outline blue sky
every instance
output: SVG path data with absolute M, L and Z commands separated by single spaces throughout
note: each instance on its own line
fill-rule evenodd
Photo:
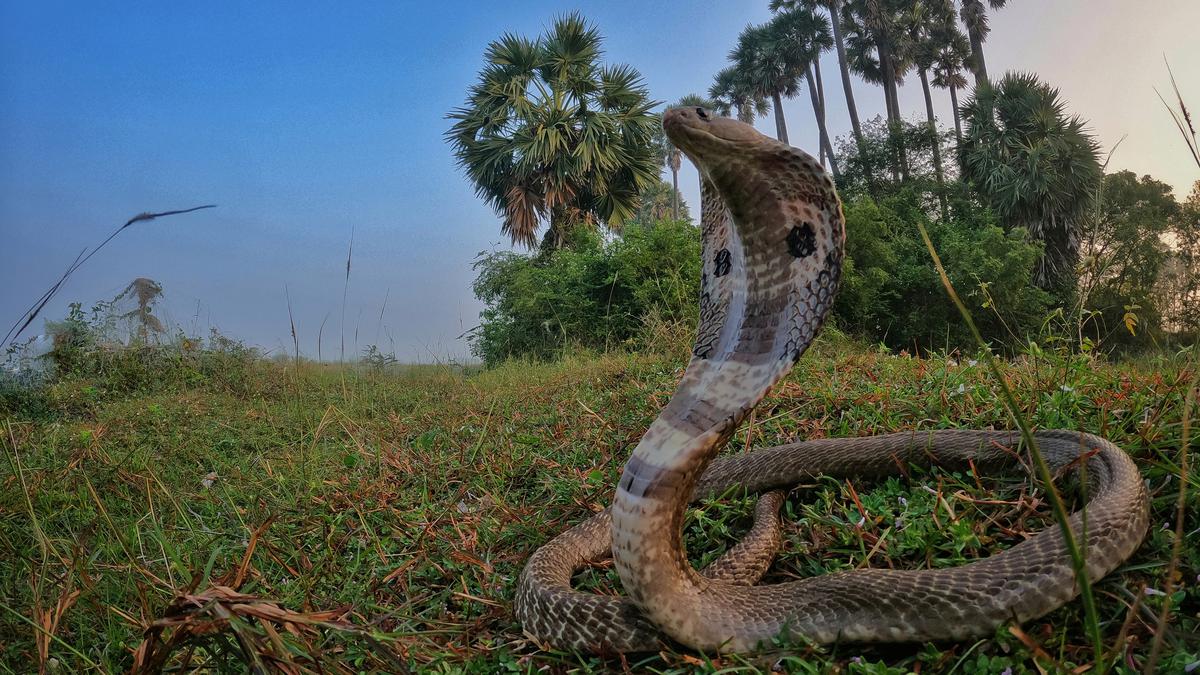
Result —
M 580 9 L 606 36 L 607 59 L 639 68 L 654 98 L 666 101 L 706 89 L 744 25 L 768 18 L 766 2 L 565 2 L 194 3 L 178 9 L 159 3 L 91 4 L 0 0 L 0 287 L 0 322 L 8 326 L 78 253 L 135 213 L 217 203 L 220 208 L 133 226 L 75 275 L 45 316 L 62 317 L 68 301 L 92 302 L 114 296 L 134 277 L 151 277 L 164 285 L 167 317 L 192 332 L 212 327 L 270 350 L 290 344 L 285 286 L 290 294 L 303 353 L 315 356 L 317 329 L 327 315 L 323 356 L 336 356 L 346 249 L 353 230 L 355 249 L 345 328 L 349 353 L 357 326 L 359 350 L 374 341 L 408 362 L 467 356 L 467 345 L 456 337 L 477 323 L 479 305 L 470 292 L 472 258 L 482 250 L 507 247 L 495 215 L 474 197 L 443 140 L 446 112 L 461 103 L 479 68 L 486 43 L 507 31 L 535 36 L 557 14 Z M 1088 118 L 1106 148 L 1128 135 L 1111 164 L 1166 179 L 1183 196 L 1197 175 L 1152 89 L 1168 87 L 1162 56 L 1170 59 L 1187 99 L 1200 108 L 1200 47 L 1194 37 L 1200 6 L 1195 0 L 1160 0 L 1153 14 L 1121 0 L 1018 0 L 996 14 L 986 51 L 990 70 L 1033 69 L 1062 90 L 1072 110 Z M 816 139 L 806 92 L 785 105 L 793 144 L 812 149 Z M 849 126 L 830 54 L 824 62 L 832 128 L 840 136 Z M 860 112 L 868 118 L 883 110 L 880 90 L 855 81 Z M 915 77 L 900 96 L 906 115 L 924 114 Z M 688 168 L 681 178 L 686 198 L 695 205 L 695 174 Z M 936 104 L 948 120 L 949 98 L 939 92 Z M 766 117 L 758 127 L 771 133 L 774 121 Z

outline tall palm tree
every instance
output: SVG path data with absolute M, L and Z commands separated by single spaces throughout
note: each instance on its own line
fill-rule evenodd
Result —
M 722 115 L 735 115 L 741 122 L 752 123 L 758 117 L 765 116 L 770 110 L 765 98 L 753 89 L 752 83 L 733 65 L 720 70 L 714 78 L 714 82 L 709 88 L 708 93 L 715 105 L 714 109 Z
M 671 171 L 673 191 L 671 196 L 672 212 L 672 219 L 680 220 L 679 202 L 678 173 L 682 165 L 682 152 L 672 144 L 659 126 L 655 139 L 663 164 Z M 711 110 L 718 110 L 723 104 L 711 99 L 705 98 L 697 94 L 689 94 L 682 97 L 674 104 L 667 108 L 686 107 L 696 107 Z
M 957 32 L 954 8 L 951 0 L 916 0 L 907 15 L 908 35 L 913 61 L 921 82 L 926 110 L 928 130 L 931 136 L 933 161 L 938 188 L 938 198 L 943 218 L 947 215 L 944 174 L 941 153 L 941 143 L 930 88 L 930 72 L 934 67 L 941 51 Z
M 971 49 L 971 57 L 970 64 L 974 73 L 976 86 L 988 81 L 983 49 L 983 44 L 990 30 L 986 8 L 983 0 L 961 0 L 960 16 L 968 31 Z M 993 10 L 1001 9 L 1007 4 L 1007 0 L 987 0 L 987 4 Z
M 514 242 L 533 248 L 541 223 L 549 222 L 543 244 L 551 249 L 561 247 L 571 226 L 604 224 L 614 230 L 635 214 L 641 192 L 659 178 L 660 163 L 654 151 L 653 134 L 660 121 L 638 71 L 628 66 L 600 64 L 602 36 L 577 13 L 557 18 L 546 34 L 535 40 L 508 34 L 489 44 L 478 80 L 469 90 L 466 104 L 447 114 L 455 122 L 445 135 L 460 165 L 474 184 L 476 193 L 503 217 L 502 229 Z
M 864 147 L 863 134 L 854 97 L 842 28 L 842 0 L 771 0 L 770 7 L 773 11 L 803 9 L 814 12 L 821 7 L 828 11 L 833 43 L 836 50 L 844 95 L 855 141 L 861 153 L 865 152 Z M 818 60 L 814 64 L 817 86 L 821 100 L 822 112 L 825 112 L 823 89 Z
M 810 93 L 810 97 L 818 127 L 822 157 L 828 157 L 831 168 L 836 178 L 838 172 L 826 123 L 821 89 L 817 84 L 814 67 L 821 53 L 831 48 L 832 44 L 828 20 L 822 15 L 807 9 L 794 9 L 779 12 L 766 26 L 774 40 L 788 47 L 789 56 L 800 66 Z
M 968 85 L 963 73 L 970 57 L 970 49 L 967 37 L 957 30 L 942 35 L 942 43 L 937 51 L 933 68 L 932 85 L 949 90 L 952 104 L 956 138 L 957 143 L 962 144 L 961 116 L 957 92 Z
M 1056 90 L 1031 74 L 1009 73 L 993 86 L 979 87 L 963 106 L 964 139 L 958 151 L 963 176 L 992 208 L 1006 228 L 1023 227 L 1031 237 L 1044 243 L 1044 253 L 1034 278 L 1041 287 L 1071 293 L 1074 287 L 1074 271 L 1080 243 L 1080 233 L 1092 211 L 1102 175 L 1096 142 L 1079 116 L 1068 116 Z
M 911 6 L 911 0 L 848 0 L 843 7 L 842 18 L 847 38 L 847 54 L 850 67 L 868 82 L 881 85 L 884 91 L 888 126 L 895 142 L 896 153 L 890 167 L 894 180 L 906 180 L 908 175 L 908 163 L 902 135 L 901 116 L 898 99 L 898 88 L 911 66 L 911 50 L 906 29 L 906 18 Z
M 799 90 L 799 82 L 808 64 L 806 51 L 800 46 L 781 35 L 769 25 L 747 26 L 739 36 L 737 47 L 730 54 L 730 58 L 739 74 L 757 96 L 772 99 L 777 136 L 781 142 L 789 142 L 783 109 L 782 98 L 795 96 Z
M 843 7 L 842 22 L 846 31 L 847 55 L 850 68 L 868 82 L 882 86 L 885 96 L 885 108 L 889 123 L 896 124 L 902 120 L 898 101 L 898 87 L 911 67 L 910 57 L 906 37 L 904 16 L 912 3 L 906 0 L 847 0 Z

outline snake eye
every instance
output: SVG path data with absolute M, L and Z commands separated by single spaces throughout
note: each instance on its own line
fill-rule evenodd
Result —
M 698 116 L 702 119 L 706 120 L 709 118 L 708 114 L 705 109 L 701 107 L 697 107 L 695 110 Z

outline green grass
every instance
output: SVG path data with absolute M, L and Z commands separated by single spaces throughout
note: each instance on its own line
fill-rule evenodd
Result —
M 655 670 L 754 670 L 753 661 L 671 652 L 619 660 L 540 651 L 511 618 L 511 597 L 520 568 L 534 548 L 607 503 L 629 450 L 671 394 L 684 364 L 681 356 L 645 354 L 573 357 L 554 364 L 512 363 L 484 373 L 414 367 L 382 373 L 313 365 L 251 364 L 242 376 L 165 378 L 156 386 L 103 376 L 68 379 L 24 398 L 1 398 L 3 458 L 0 475 L 0 668 L 19 673 L 38 667 L 40 634 L 56 672 L 128 672 L 145 629 L 163 616 L 178 593 L 200 594 L 219 583 L 278 604 L 207 600 L 207 612 L 232 611 L 234 625 L 174 654 L 174 662 L 230 673 L 245 669 L 240 644 L 330 672 L 410 669 L 452 672 Z M 1094 587 L 1102 638 L 1120 673 L 1145 663 L 1162 603 L 1173 602 L 1160 669 L 1173 673 L 1200 659 L 1200 523 L 1187 521 L 1174 593 L 1160 596 L 1174 538 L 1183 399 L 1196 374 L 1182 355 L 1113 364 L 1081 357 L 1034 354 L 1004 365 L 1019 403 L 1036 428 L 1061 427 L 1099 432 L 1131 452 L 1151 485 L 1152 531 L 1134 559 Z M 1012 545 L 1031 531 L 1055 525 L 1044 495 L 1019 478 L 977 476 L 934 469 L 875 483 L 822 480 L 790 493 L 785 548 L 768 579 L 774 581 L 864 566 L 924 567 L 958 564 Z M 924 359 L 884 354 L 840 339 L 822 340 L 758 409 L 727 452 L 822 436 L 853 436 L 918 428 L 1009 426 L 1005 406 L 983 363 L 962 355 Z M 1035 647 L 1047 672 L 1092 662 L 1079 601 L 1019 629 L 964 644 L 800 648 L 782 665 L 794 672 L 905 673 L 1033 673 Z M 752 500 L 732 499 L 691 511 L 686 539 L 695 562 L 704 563 L 729 546 L 748 525 Z M 583 574 L 582 585 L 615 592 L 620 587 L 610 567 L 602 565 Z M 1200 513 L 1200 479 L 1193 468 L 1187 513 Z M 292 627 L 261 620 L 265 606 L 291 613 Z M 326 611 L 323 624 L 304 628 L 301 613 Z

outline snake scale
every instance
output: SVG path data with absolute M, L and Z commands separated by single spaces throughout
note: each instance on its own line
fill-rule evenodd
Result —
M 815 159 L 740 122 L 711 116 L 701 108 L 674 108 L 663 115 L 666 134 L 699 168 L 702 182 L 703 265 L 699 325 L 692 356 L 673 397 L 646 431 L 624 468 L 612 506 L 555 538 L 532 555 L 518 582 L 514 612 L 528 634 L 557 648 L 604 653 L 656 650 L 671 642 L 711 652 L 754 651 L 783 640 L 878 642 L 957 640 L 988 635 L 1004 622 L 1034 619 L 1063 605 L 1079 593 L 1061 529 L 1049 528 L 1002 552 L 959 567 L 915 570 L 859 569 L 777 584 L 756 585 L 777 550 L 779 492 L 765 495 L 756 510 L 756 523 L 745 539 L 702 574 L 690 567 L 682 541 L 682 522 L 689 502 L 737 488 L 753 493 L 789 487 L 818 475 L 871 478 L 892 475 L 907 464 L 973 465 L 980 470 L 1020 470 L 1019 435 L 1013 431 L 913 431 L 869 437 L 811 440 L 713 460 L 739 424 L 806 350 L 828 315 L 841 277 L 845 231 L 841 204 L 831 179 Z M 1035 434 L 1044 456 L 1055 470 L 1086 463 L 1087 505 L 1068 520 L 1077 539 L 1085 542 L 1087 576 L 1095 581 L 1113 570 L 1137 549 L 1148 528 L 1148 493 L 1128 454 L 1103 438 L 1071 431 L 1043 431 Z M 572 589 L 573 572 L 611 554 L 627 597 L 600 596 Z

